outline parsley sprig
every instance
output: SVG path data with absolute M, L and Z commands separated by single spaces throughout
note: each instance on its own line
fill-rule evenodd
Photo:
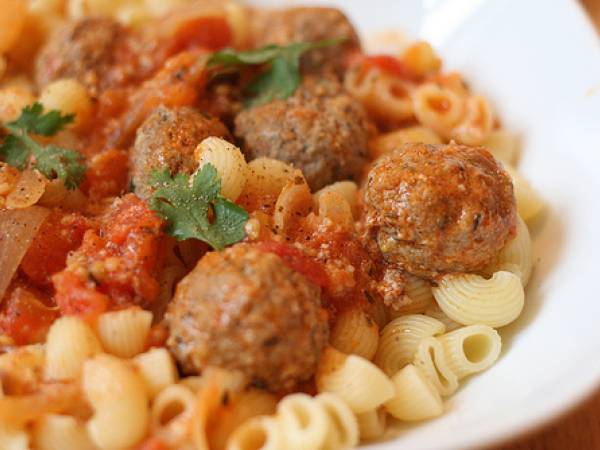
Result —
M 41 103 L 35 103 L 24 108 L 16 120 L 4 125 L 9 133 L 0 146 L 0 154 L 6 163 L 22 171 L 31 162 L 33 166 L 49 179 L 58 178 L 63 180 L 65 187 L 72 189 L 76 188 L 83 179 L 86 169 L 83 163 L 83 156 L 77 152 L 52 145 L 43 146 L 36 142 L 29 134 L 48 136 L 53 136 L 74 120 L 74 115 L 62 115 L 60 111 L 54 110 L 44 113 Z
M 215 167 L 210 164 L 205 164 L 194 176 L 179 173 L 172 177 L 167 169 L 153 172 L 150 181 L 155 190 L 150 200 L 150 207 L 168 221 L 167 232 L 179 240 L 193 238 L 201 240 L 207 243 L 217 250 L 221 250 L 227 246 L 245 238 L 244 225 L 248 218 L 247 212 L 242 208 L 221 196 L 220 191 L 221 183 Z
M 332 46 L 342 43 L 346 39 L 331 39 L 308 43 L 295 43 L 284 46 L 270 45 L 255 50 L 243 51 L 237 51 L 231 48 L 214 53 L 208 61 L 208 67 L 221 66 L 226 67 L 230 66 L 259 65 L 270 63 L 270 67 L 259 75 L 247 86 L 246 90 L 251 95 L 247 102 L 247 106 L 255 106 L 263 104 L 275 99 L 285 99 L 291 96 L 301 83 L 300 64 L 300 59 L 303 54 L 311 50 Z

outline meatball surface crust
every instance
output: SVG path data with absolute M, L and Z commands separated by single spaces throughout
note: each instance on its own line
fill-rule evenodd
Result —
M 347 40 L 339 45 L 308 52 L 302 59 L 302 69 L 307 72 L 316 72 L 320 73 L 332 71 L 341 75 L 346 64 L 345 57 L 348 52 L 360 50 L 361 46 L 358 35 L 354 27 L 345 15 L 339 9 L 323 7 L 296 7 L 287 9 L 258 12 L 255 16 L 253 28 L 254 40 L 254 46 L 260 47 L 270 44 L 284 45 L 299 42 L 313 42 L 322 40 L 342 38 Z
M 336 181 L 359 178 L 366 162 L 368 131 L 368 123 L 366 114 L 361 104 L 344 91 L 343 87 L 334 78 L 319 78 L 307 76 L 294 95 L 285 100 L 276 100 L 266 104 L 244 110 L 235 119 L 235 133 L 242 143 L 242 148 L 248 160 L 260 157 L 270 157 L 292 164 L 302 171 L 310 187 L 315 190 Z
M 484 268 L 516 233 L 516 209 L 512 183 L 508 175 L 487 150 L 454 144 L 442 145 L 408 144 L 380 158 L 370 171 L 364 194 L 367 239 L 375 239 L 379 250 L 386 261 L 410 273 L 427 278 L 434 278 L 441 274 L 455 272 L 471 272 Z
M 36 63 L 36 82 L 40 88 L 59 78 L 75 78 L 86 86 L 95 95 L 99 86 L 106 81 L 106 76 L 113 62 L 115 50 L 118 42 L 123 39 L 126 33 L 123 27 L 115 20 L 104 17 L 88 17 L 67 25 L 57 33 L 51 37 L 41 51 Z
M 135 143 L 131 153 L 131 176 L 135 189 L 135 193 L 146 199 L 151 193 L 151 189 L 148 183 L 148 179 L 153 170 L 168 168 L 172 174 L 180 172 L 191 174 L 197 169 L 198 163 L 194 157 L 194 150 L 203 139 L 214 136 L 232 140 L 228 130 L 218 119 L 207 116 L 191 108 L 183 107 L 175 109 L 168 109 L 160 106 L 149 115 L 137 131 Z
M 166 315 L 171 334 L 167 344 L 185 372 L 196 373 L 209 365 L 240 371 L 256 384 L 274 391 L 288 390 L 314 374 L 321 351 L 328 341 L 328 326 L 326 314 L 321 307 L 319 289 L 302 275 L 286 266 L 277 255 L 263 252 L 250 245 L 239 244 L 220 252 L 211 252 L 204 256 L 193 271 L 180 282 Z

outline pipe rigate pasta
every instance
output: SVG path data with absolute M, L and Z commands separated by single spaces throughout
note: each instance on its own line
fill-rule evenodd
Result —
M 385 408 L 391 415 L 397 419 L 405 421 L 415 421 L 428 419 L 442 414 L 443 410 L 443 404 L 439 392 L 431 382 L 418 368 L 411 364 L 409 364 L 392 377 L 395 389 L 394 397 L 385 404 Z

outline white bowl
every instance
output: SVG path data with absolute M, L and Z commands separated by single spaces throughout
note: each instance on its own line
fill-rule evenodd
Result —
M 502 355 L 497 364 L 486 372 L 471 379 L 448 401 L 446 414 L 436 420 L 401 428 L 397 438 L 368 447 L 380 450 L 441 450 L 478 448 L 515 436 L 565 411 L 592 391 L 600 381 L 600 295 L 600 240 L 600 47 L 598 39 L 578 3 L 568 0 L 495 0 L 344 0 L 323 2 L 307 0 L 306 4 L 325 3 L 340 7 L 349 15 L 365 38 L 376 31 L 395 29 L 431 41 L 444 59 L 445 68 L 460 70 L 475 89 L 492 100 L 504 125 L 522 136 L 523 149 L 520 169 L 549 203 L 548 215 L 534 228 L 535 271 L 528 290 L 526 310 L 518 322 L 501 330 L 504 346 Z M 292 2 L 264 0 L 254 3 L 282 6 Z

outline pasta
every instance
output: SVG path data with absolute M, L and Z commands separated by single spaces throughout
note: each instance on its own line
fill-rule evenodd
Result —
M 374 83 L 372 92 L 366 99 L 366 104 L 370 113 L 382 120 L 394 122 L 401 122 L 412 118 L 414 114 L 413 103 L 410 96 L 412 89 L 412 85 L 403 80 L 386 76 L 383 74 L 379 74 Z
M 14 46 L 18 40 L 25 23 L 27 11 L 25 2 L 18 0 L 4 0 L 0 3 L 2 10 L 2 14 L 0 17 L 0 54 L 4 54 Z
M 277 413 L 282 433 L 285 437 L 290 449 L 317 448 L 321 448 L 329 432 L 329 429 L 332 425 L 329 420 L 327 413 L 320 402 L 305 394 L 293 394 L 283 398 L 279 403 L 277 407 Z
M 420 342 L 416 352 L 413 364 L 427 377 L 440 393 L 443 396 L 448 396 L 454 393 L 458 388 L 458 376 L 453 372 L 444 349 L 442 345 L 438 339 L 434 337 L 427 337 Z
M 273 222 L 275 233 L 286 236 L 292 228 L 298 225 L 299 220 L 309 214 L 313 206 L 313 200 L 308 186 L 304 183 L 297 184 L 289 182 L 283 188 L 275 204 L 275 211 L 273 215 Z
M 402 315 L 411 314 L 422 313 L 435 302 L 432 292 L 430 283 L 420 278 L 411 275 L 407 275 L 406 284 L 404 288 L 404 293 L 410 300 L 410 302 L 405 302 L 398 306 L 393 305 L 389 308 L 390 316 L 393 319 Z
M 361 441 L 372 441 L 381 438 L 385 433 L 387 422 L 387 413 L 384 407 L 381 407 L 377 409 L 356 415 L 357 421 L 359 427 L 360 437 Z
M 29 438 L 27 434 L 24 429 L 20 429 L 12 426 L 8 424 L 0 423 L 0 447 L 4 450 L 29 450 Z
M 323 353 L 319 367 L 315 377 L 318 392 L 330 392 L 335 394 L 348 404 L 353 412 L 360 413 L 375 409 L 393 396 L 393 388 L 388 378 L 377 366 L 365 359 L 355 355 L 345 355 L 331 348 L 327 348 Z
M 445 327 L 443 323 L 433 318 L 423 315 L 408 315 L 401 316 L 391 321 L 382 331 L 374 362 L 389 376 L 393 375 L 404 366 L 412 362 L 419 345 L 424 338 L 441 334 L 445 332 Z
M 391 378 L 394 385 L 395 391 L 394 397 L 385 404 L 385 408 L 388 413 L 397 419 L 405 421 L 414 421 L 423 420 L 435 417 L 442 414 L 443 410 L 443 404 L 439 393 L 435 387 L 430 381 L 418 368 L 411 364 L 409 364 L 398 372 Z
M 462 119 L 451 132 L 451 137 L 464 144 L 471 145 L 480 145 L 489 134 L 493 127 L 495 119 L 492 109 L 486 99 L 480 96 L 471 96 L 466 102 L 465 108 L 466 110 L 465 115 Z
M 481 144 L 489 150 L 495 158 L 502 162 L 506 166 L 511 166 L 517 162 L 519 146 L 517 137 L 502 129 L 501 129 L 491 131 Z
M 152 314 L 148 311 L 137 308 L 131 308 L 118 311 L 104 313 L 98 318 L 97 325 L 97 332 L 101 343 L 104 349 L 109 353 L 124 358 L 130 358 L 143 351 L 148 337 L 152 320 Z
M 113 356 L 102 354 L 84 362 L 82 381 L 82 390 L 94 413 L 93 417 L 87 422 L 86 426 L 93 443 L 101 450 L 117 450 L 131 446 L 138 442 L 146 433 L 149 419 L 148 408 L 148 399 L 143 380 L 129 364 Z
M 432 129 L 421 126 L 415 126 L 411 127 L 403 128 L 391 132 L 380 135 L 370 140 L 369 147 L 371 153 L 375 158 L 398 148 L 403 144 L 410 143 L 441 144 L 442 140 Z
M 84 125 L 90 118 L 92 111 L 92 102 L 85 87 L 81 83 L 74 79 L 60 79 L 46 86 L 40 95 L 39 102 L 43 105 L 46 110 L 58 110 L 65 114 L 73 114 L 76 120 L 75 125 L 80 126 Z
M 424 77 L 438 72 L 441 66 L 441 60 L 438 56 L 435 51 L 429 43 L 422 41 L 418 41 L 408 46 L 402 55 L 402 61 L 413 74 Z
M 332 192 L 336 193 L 343 197 L 349 205 L 352 212 L 352 216 L 356 217 L 358 213 L 357 210 L 357 196 L 358 188 L 356 183 L 351 181 L 340 181 L 327 186 L 326 186 L 318 191 L 313 195 L 318 206 L 319 205 L 319 201 L 322 195 Z
M 316 398 L 323 408 L 328 416 L 330 425 L 323 448 L 340 449 L 352 448 L 357 445 L 359 440 L 359 431 L 356 419 L 346 403 L 337 396 L 330 393 L 321 393 Z
M 354 226 L 354 223 L 352 211 L 350 204 L 346 201 L 345 197 L 336 192 L 330 191 L 320 194 L 318 201 L 318 213 L 319 217 L 326 219 L 337 225 L 341 229 L 349 232 L 353 230 Z
M 444 276 L 440 281 L 438 287 L 433 288 L 433 292 L 438 304 L 445 314 L 453 320 L 464 325 L 483 324 L 492 327 L 499 327 L 509 324 L 519 316 L 524 306 L 524 290 L 519 276 L 507 271 L 500 271 L 493 274 L 492 278 L 486 279 L 480 276 L 471 274 L 449 276 Z
M 435 319 L 436 319 L 444 324 L 447 332 L 452 331 L 462 326 L 460 323 L 456 322 L 448 317 L 441 309 L 435 301 L 431 306 L 428 307 L 424 314 Z
M 193 409 L 196 401 L 196 397 L 190 389 L 180 384 L 171 384 L 161 390 L 155 398 L 152 403 L 150 414 L 150 420 L 152 428 L 157 429 L 168 424 L 171 421 L 178 416 L 187 413 L 189 414 Z
M 199 163 L 199 169 L 206 164 L 212 164 L 216 169 L 221 181 L 221 194 L 225 197 L 233 201 L 238 198 L 245 186 L 248 176 L 248 168 L 244 157 L 239 148 L 222 139 L 214 137 L 209 137 L 202 141 L 196 149 L 195 156 Z
M 438 134 L 447 138 L 452 135 L 452 131 L 461 121 L 465 113 L 465 102 L 457 93 L 450 89 L 442 86 L 430 83 L 425 83 L 414 90 L 412 96 L 414 104 L 414 111 L 417 118 L 423 125 L 433 130 Z
M 80 373 L 85 360 L 101 352 L 102 348 L 96 336 L 90 327 L 79 318 L 70 316 L 65 316 L 54 322 L 48 333 L 46 341 L 46 351 L 45 374 L 46 378 L 53 380 L 65 380 L 77 377 Z
M 71 416 L 52 414 L 47 414 L 40 419 L 34 424 L 32 436 L 33 445 L 36 450 L 90 450 L 95 447 L 89 436 L 84 424 Z
M 283 444 L 284 438 L 275 418 L 266 416 L 258 416 L 246 422 L 234 431 L 227 444 L 227 450 L 278 450 L 284 448 Z
M 470 325 L 445 334 L 437 338 L 442 345 L 447 363 L 450 369 L 456 376 L 459 380 L 467 376 L 484 370 L 490 367 L 498 358 L 501 350 L 501 339 L 497 332 L 490 327 L 483 325 Z
M 544 201 L 528 181 L 513 168 L 507 165 L 504 167 L 511 177 L 513 182 L 514 191 L 517 203 L 517 207 L 518 213 L 523 220 L 528 221 L 539 215 L 544 208 Z
M 354 354 L 360 356 L 369 360 L 373 358 L 377 349 L 379 338 L 379 332 L 378 327 L 370 317 L 360 308 L 354 308 L 348 310 L 340 315 L 331 331 L 330 340 L 331 345 L 341 352 L 348 354 Z
M 137 355 L 132 360 L 145 382 L 150 398 L 154 398 L 158 393 L 168 386 L 174 384 L 177 380 L 178 375 L 176 367 L 172 357 L 166 349 L 162 348 L 153 348 L 146 352 Z

